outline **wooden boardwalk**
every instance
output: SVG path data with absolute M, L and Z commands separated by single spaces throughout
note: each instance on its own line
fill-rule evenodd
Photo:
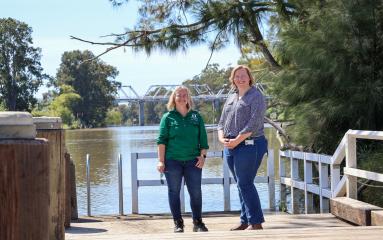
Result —
M 172 233 L 173 224 L 172 219 L 166 216 L 131 215 L 118 219 L 115 217 L 87 218 L 71 224 L 71 228 L 66 230 L 66 240 L 97 240 L 101 239 L 112 240 L 139 239 L 221 239 L 295 239 L 299 238 L 304 239 L 366 239 L 370 240 L 379 239 L 383 236 L 383 227 L 359 227 L 351 225 L 334 217 L 332 214 L 323 214 L 293 215 L 277 213 L 270 213 L 265 215 L 266 221 L 264 225 L 264 230 L 258 231 L 238 231 L 232 232 L 227 230 L 237 223 L 239 219 L 237 214 L 210 214 L 203 219 L 210 231 L 206 233 L 192 233 L 192 222 L 190 217 L 185 217 L 185 233 Z

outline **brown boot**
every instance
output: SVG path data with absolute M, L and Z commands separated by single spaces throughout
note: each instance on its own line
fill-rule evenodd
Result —
M 248 230 L 262 230 L 263 229 L 262 224 L 251 224 L 245 229 Z
M 249 225 L 244 223 L 243 223 L 239 224 L 239 225 L 232 228 L 229 230 L 232 231 L 243 230 L 247 229 Z

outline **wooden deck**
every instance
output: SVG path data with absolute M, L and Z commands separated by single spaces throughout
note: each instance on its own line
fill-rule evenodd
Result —
M 383 227 L 359 227 L 351 225 L 336 218 L 330 214 L 320 214 L 300 215 L 276 214 L 273 213 L 265 215 L 264 230 L 258 231 L 238 231 L 232 232 L 227 230 L 237 223 L 239 219 L 237 214 L 211 214 L 205 217 L 204 221 L 209 229 L 208 233 L 192 233 L 192 223 L 190 217 L 185 217 L 185 233 L 173 234 L 173 221 L 167 216 L 130 215 L 119 219 L 112 217 L 86 218 L 71 224 L 71 228 L 66 230 L 66 240 L 95 240 L 104 239 L 108 240 L 143 239 L 222 239 L 294 239 L 298 238 L 305 239 L 380 239 L 383 235 Z

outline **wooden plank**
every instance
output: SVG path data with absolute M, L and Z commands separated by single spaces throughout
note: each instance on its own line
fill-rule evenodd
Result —
M 306 187 L 308 192 L 313 193 L 317 195 L 319 195 L 320 191 L 320 189 L 318 185 L 314 184 L 307 184 L 307 185 Z
M 358 225 L 367 226 L 371 225 L 371 210 L 382 210 L 382 208 L 366 203 L 353 199 L 346 197 L 339 197 L 337 198 L 331 198 L 330 203 L 331 213 L 338 217 Z
M 383 131 L 372 131 L 354 130 L 350 130 L 346 133 L 349 135 L 356 138 L 369 139 L 379 140 L 383 140 Z
M 310 214 L 308 215 L 270 214 L 265 213 L 264 231 L 229 231 L 230 228 L 238 222 L 238 214 L 212 216 L 204 213 L 204 221 L 210 232 L 200 233 L 192 233 L 192 220 L 190 215 L 185 216 L 185 233 L 176 235 L 172 232 L 173 222 L 170 215 L 157 219 L 152 216 L 148 216 L 135 219 L 127 217 L 121 221 L 113 220 L 92 219 L 96 221 L 74 223 L 74 229 L 67 229 L 66 240 L 86 240 L 107 239 L 111 240 L 134 239 L 207 239 L 211 240 L 216 239 L 295 239 L 312 239 L 316 240 L 329 239 L 340 239 L 344 240 L 355 239 L 379 239 L 383 233 L 383 227 L 354 227 L 338 219 L 330 214 Z
M 371 211 L 371 225 L 374 226 L 383 226 L 383 211 Z
M 49 162 L 50 164 L 49 145 L 46 139 L 34 139 L 29 140 L 0 140 L 0 201 L 1 205 L 0 216 L 0 240 L 19 240 L 30 239 L 49 240 L 49 225 L 50 221 L 49 216 L 50 187 L 49 183 L 50 177 Z
M 348 175 L 350 175 L 356 177 L 367 179 L 380 182 L 383 182 L 383 174 L 378 173 L 364 170 L 353 168 L 348 167 L 344 167 L 344 173 Z
M 332 164 L 337 165 L 338 165 L 342 162 L 345 157 L 345 148 L 347 139 L 347 135 L 344 135 L 344 136 L 341 141 L 334 153 L 331 159 Z
M 41 123 L 37 124 L 38 128 L 37 133 L 37 137 L 44 138 L 48 140 L 50 151 L 50 202 L 49 206 L 50 212 L 50 238 L 60 240 L 64 239 L 64 226 L 69 227 L 70 225 L 70 216 L 67 215 L 67 198 L 70 197 L 70 193 L 66 192 L 66 165 L 64 155 L 65 144 L 64 133 L 63 129 L 43 129 Z

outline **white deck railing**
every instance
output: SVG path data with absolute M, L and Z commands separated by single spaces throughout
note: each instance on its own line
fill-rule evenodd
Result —
M 137 161 L 144 159 L 153 159 L 157 158 L 157 152 L 151 152 L 149 153 L 131 153 L 131 183 L 132 209 L 132 213 L 137 214 L 139 213 L 139 206 L 138 191 L 140 187 L 149 186 L 161 186 L 166 185 L 166 180 L 139 180 L 137 174 L 138 171 L 137 166 Z M 269 203 L 269 209 L 275 209 L 275 185 L 274 162 L 274 158 L 272 149 L 271 148 L 267 157 L 267 170 L 265 176 L 257 176 L 255 179 L 255 183 L 268 183 Z M 229 169 L 225 161 L 223 161 L 223 178 L 202 178 L 202 184 L 218 184 L 223 186 L 224 211 L 230 211 L 230 185 L 235 183 L 234 179 L 230 176 Z M 207 158 L 223 158 L 223 152 L 219 151 L 213 152 L 211 151 L 207 153 Z M 183 213 L 185 211 L 184 196 L 184 184 L 182 184 L 181 195 L 181 207 Z
M 304 199 L 305 213 L 310 213 L 313 206 L 313 194 L 318 195 L 320 200 L 320 212 L 329 212 L 329 198 L 347 195 L 345 196 L 355 199 L 357 198 L 357 177 L 375 181 L 383 182 L 383 174 L 357 169 L 356 144 L 356 139 L 360 139 L 383 140 L 383 132 L 379 131 L 372 131 L 350 130 L 346 133 L 332 156 L 327 155 L 293 151 L 280 151 L 279 162 L 279 169 L 281 188 L 281 202 L 286 202 L 286 187 L 291 187 L 291 213 L 298 213 L 297 202 L 296 189 L 304 190 Z M 318 164 L 319 184 L 313 184 L 313 163 Z M 290 160 L 290 177 L 286 177 L 286 165 L 284 159 Z M 346 162 L 346 167 L 343 168 L 344 175 L 341 179 L 340 172 L 340 165 L 344 159 Z M 299 176 L 299 163 L 303 161 L 303 180 Z

